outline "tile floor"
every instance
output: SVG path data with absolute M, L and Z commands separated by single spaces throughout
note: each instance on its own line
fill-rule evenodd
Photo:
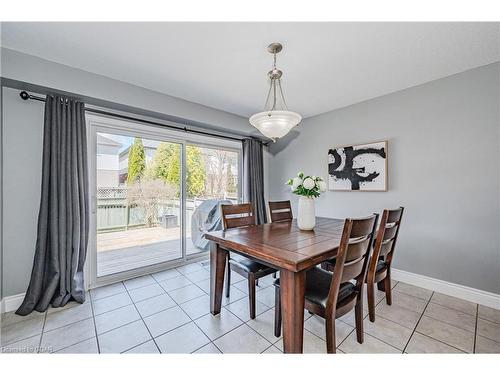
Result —
M 11 313 L 3 314 L 1 322 L 1 352 L 60 353 L 282 353 L 283 339 L 273 336 L 274 292 L 271 276 L 260 280 L 257 292 L 256 320 L 249 320 L 246 280 L 233 272 L 231 298 L 224 299 L 221 315 L 213 316 L 209 313 L 209 266 L 203 263 L 196 263 L 92 290 L 84 305 L 72 304 L 60 309 L 51 309 L 46 313 L 34 313 L 24 318 Z M 354 328 L 354 314 L 350 313 L 336 320 L 338 353 L 500 353 L 500 311 L 402 283 L 395 283 L 393 290 L 393 306 L 387 306 L 382 293 L 377 292 L 376 323 L 369 322 L 365 306 L 365 340 L 363 344 L 357 344 Z M 322 353 L 326 352 L 324 320 L 305 312 L 304 353 Z

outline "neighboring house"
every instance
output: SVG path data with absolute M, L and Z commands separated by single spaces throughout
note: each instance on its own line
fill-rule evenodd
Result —
M 118 187 L 120 183 L 119 178 L 119 151 L 123 145 L 99 133 L 97 135 L 97 187 Z
M 119 154 L 119 180 L 120 184 L 124 184 L 127 180 L 128 168 L 128 158 L 131 145 L 127 147 Z M 146 166 L 150 163 L 153 157 L 160 142 L 146 139 L 142 139 L 142 141 L 144 148 L 146 160 Z

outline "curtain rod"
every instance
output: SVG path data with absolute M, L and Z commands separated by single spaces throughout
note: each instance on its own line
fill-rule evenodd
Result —
M 190 129 L 185 126 L 182 127 L 153 121 L 125 115 L 115 113 L 102 110 L 94 109 L 85 107 L 85 111 L 97 114 L 105 115 L 122 119 L 128 120 L 154 125 L 160 126 L 179 131 L 214 137 L 236 141 L 241 141 L 246 138 L 253 138 L 251 137 L 242 137 L 240 138 L 223 135 L 194 129 Z M 19 95 L 24 100 L 33 100 L 43 102 L 47 100 L 43 97 L 30 94 L 26 91 L 21 91 Z M 267 142 L 263 142 L 262 141 L 263 145 L 267 145 Z

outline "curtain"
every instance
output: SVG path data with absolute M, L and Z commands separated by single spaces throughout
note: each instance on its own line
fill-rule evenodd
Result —
M 29 285 L 23 303 L 15 313 L 25 316 L 34 310 L 44 312 L 49 306 L 58 307 L 64 306 L 71 298 L 83 304 L 85 296 L 83 270 L 87 247 L 89 228 L 89 198 L 86 131 L 84 107 L 84 103 L 63 97 L 47 95 L 45 107 L 43 145 L 41 196 L 34 261 Z
M 247 138 L 242 141 L 243 151 L 243 195 L 244 201 L 253 203 L 257 224 L 264 224 L 267 220 L 264 193 L 263 151 L 263 146 L 261 141 L 253 138 Z

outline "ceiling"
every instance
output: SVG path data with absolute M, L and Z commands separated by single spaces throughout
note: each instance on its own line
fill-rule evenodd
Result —
M 278 67 L 284 71 L 283 85 L 289 109 L 308 117 L 369 99 L 500 60 L 499 23 L 2 23 L 2 46 L 99 74 L 243 116 L 248 116 L 262 109 L 267 95 L 268 83 L 266 74 L 273 62 L 265 47 L 271 42 L 278 41 L 284 44 L 284 51 L 278 55 Z

